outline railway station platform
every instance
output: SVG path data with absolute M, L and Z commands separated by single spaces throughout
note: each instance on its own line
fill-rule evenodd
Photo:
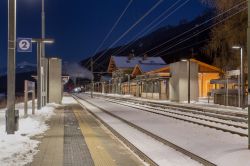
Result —
M 135 154 L 122 143 L 108 130 L 98 121 L 74 100 L 70 97 L 64 97 L 63 105 L 58 107 L 55 111 L 55 115 L 47 122 L 50 127 L 51 128 L 42 135 L 35 136 L 33 139 L 41 142 L 38 147 L 39 152 L 34 157 L 32 162 L 25 165 L 30 166 L 63 166 L 61 165 L 70 166 L 94 166 L 92 165 L 101 166 L 128 165 L 132 166 L 135 165 L 146 165 Z
M 86 165 L 109 166 L 117 165 L 124 166 L 133 166 L 148 165 L 157 166 L 176 165 L 180 166 L 185 165 L 189 166 L 208 165 L 223 165 L 232 166 L 237 165 L 248 166 L 250 163 L 250 153 L 247 147 L 247 127 L 245 115 L 238 114 L 238 110 L 233 112 L 225 110 L 205 112 L 197 108 L 188 109 L 185 105 L 177 105 L 169 103 L 158 103 L 147 100 L 139 101 L 139 100 L 110 96 L 103 96 L 96 94 L 91 98 L 89 94 L 72 94 L 72 96 L 64 96 L 63 104 L 58 106 L 54 114 L 47 123 L 51 127 L 43 135 L 36 135 L 33 139 L 41 142 L 38 147 L 39 152 L 33 157 L 33 161 L 25 165 L 30 166 L 44 165 L 53 166 L 61 165 L 70 166 Z

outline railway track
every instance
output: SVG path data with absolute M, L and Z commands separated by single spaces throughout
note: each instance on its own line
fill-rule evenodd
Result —
M 78 95 L 77 96 L 73 96 L 78 102 L 78 103 L 84 107 L 78 99 L 83 100 L 93 106 L 97 108 L 103 112 L 113 117 L 134 128 L 147 135 L 164 144 L 169 147 L 170 147 L 183 154 L 200 163 L 207 166 L 213 166 L 217 165 L 213 163 L 181 147 L 173 143 L 146 130 L 133 123 L 126 120 L 104 109 L 95 104 L 92 103 Z M 132 146 L 132 150 L 138 154 L 141 158 L 149 163 L 151 164 L 149 165 L 158 165 L 147 156 L 133 145 L 130 143 L 123 137 L 113 129 L 106 123 L 92 112 L 90 110 L 86 110 L 90 113 L 103 123 L 109 130 L 121 140 L 129 147 L 131 148 Z
M 118 99 L 113 97 L 109 97 L 105 96 L 105 98 L 101 96 L 97 96 L 107 101 L 117 104 L 137 109 L 141 111 L 144 111 L 176 119 L 195 124 L 211 128 L 225 132 L 242 136 L 243 137 L 248 137 L 247 128 L 248 130 L 247 125 L 246 123 L 239 120 L 235 121 L 235 119 L 239 119 L 243 120 L 243 117 L 237 118 L 239 117 L 234 117 L 231 115 L 224 115 L 222 120 L 221 115 L 219 115 L 217 117 L 216 113 L 213 113 L 213 116 L 208 115 L 198 111 L 194 111 L 188 110 L 181 108 L 176 109 L 176 107 L 172 108 L 170 106 L 164 107 L 161 105 L 154 104 L 153 106 L 146 103 L 141 104 L 141 101 L 137 102 L 139 101 L 128 99 Z
M 176 110 L 184 112 L 189 112 L 195 114 L 203 115 L 213 117 L 231 121 L 247 123 L 247 115 L 233 112 L 212 110 L 210 109 L 206 109 L 198 107 L 193 107 L 189 106 L 179 105 L 167 103 L 159 103 L 148 101 L 147 102 L 139 100 L 126 98 L 120 98 L 119 100 L 131 102 L 154 107 L 160 107 L 165 109 L 169 109 Z M 116 99 L 116 100 L 119 99 L 115 97 L 105 96 L 105 98 Z M 101 95 L 96 95 L 99 97 L 104 97 Z

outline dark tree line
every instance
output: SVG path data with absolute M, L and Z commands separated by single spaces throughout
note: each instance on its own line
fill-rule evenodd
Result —
M 218 25 L 211 30 L 210 39 L 208 46 L 208 53 L 214 60 L 214 64 L 226 70 L 235 69 L 239 67 L 240 63 L 240 56 L 239 51 L 232 50 L 232 46 L 237 45 L 243 47 L 244 51 L 244 61 L 246 67 L 246 54 L 247 34 L 247 10 L 245 10 L 228 19 L 224 22 Z M 226 11 L 239 4 L 243 2 L 243 0 L 202 0 L 202 2 L 210 6 L 216 10 L 216 14 Z M 243 6 L 247 7 L 246 1 Z

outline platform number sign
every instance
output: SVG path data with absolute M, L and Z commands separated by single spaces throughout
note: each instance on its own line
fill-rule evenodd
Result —
M 30 38 L 18 38 L 17 41 L 17 51 L 20 52 L 32 52 L 32 39 Z

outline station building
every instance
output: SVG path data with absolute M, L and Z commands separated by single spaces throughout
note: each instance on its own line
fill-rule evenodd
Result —
M 108 72 L 112 73 L 112 93 L 123 94 L 131 94 L 136 95 L 137 86 L 135 81 L 134 80 L 136 77 L 136 75 L 141 75 L 149 71 L 159 68 L 164 67 L 166 64 L 162 58 L 160 57 L 147 57 L 146 55 L 142 57 L 136 57 L 132 54 L 131 53 L 128 57 L 120 56 L 112 56 L 108 67 Z M 136 67 L 136 72 L 135 70 Z
M 190 99 L 194 101 L 198 101 L 199 98 L 204 97 L 208 97 L 213 88 L 214 90 L 216 85 L 210 84 L 210 81 L 214 79 L 218 79 L 223 72 L 218 68 L 213 66 L 194 59 L 189 60 L 176 62 L 168 65 L 162 68 L 157 69 L 149 72 L 145 74 L 151 75 L 154 74 L 163 75 L 163 73 L 165 77 L 167 73 L 168 79 L 164 82 L 166 82 L 166 87 L 163 87 L 163 89 L 167 89 L 167 99 L 173 101 L 181 102 L 186 101 L 188 100 L 188 96 L 189 76 L 190 78 Z M 190 67 L 190 76 L 189 73 L 189 65 Z
M 188 101 L 188 97 L 189 77 L 190 79 L 190 99 L 194 101 L 198 101 L 202 97 L 208 97 L 213 88 L 215 90 L 215 85 L 210 83 L 211 80 L 218 79 L 223 73 L 220 69 L 216 67 L 202 62 L 194 59 L 190 59 L 185 61 L 181 61 L 170 64 L 167 65 L 161 57 L 135 57 L 131 55 L 127 57 L 121 56 L 112 56 L 110 60 L 108 68 L 108 72 L 112 73 L 112 77 L 107 78 L 103 77 L 101 81 L 101 85 L 98 85 L 98 91 L 103 93 L 126 94 L 134 95 L 134 96 L 151 99 L 167 100 L 179 102 Z

